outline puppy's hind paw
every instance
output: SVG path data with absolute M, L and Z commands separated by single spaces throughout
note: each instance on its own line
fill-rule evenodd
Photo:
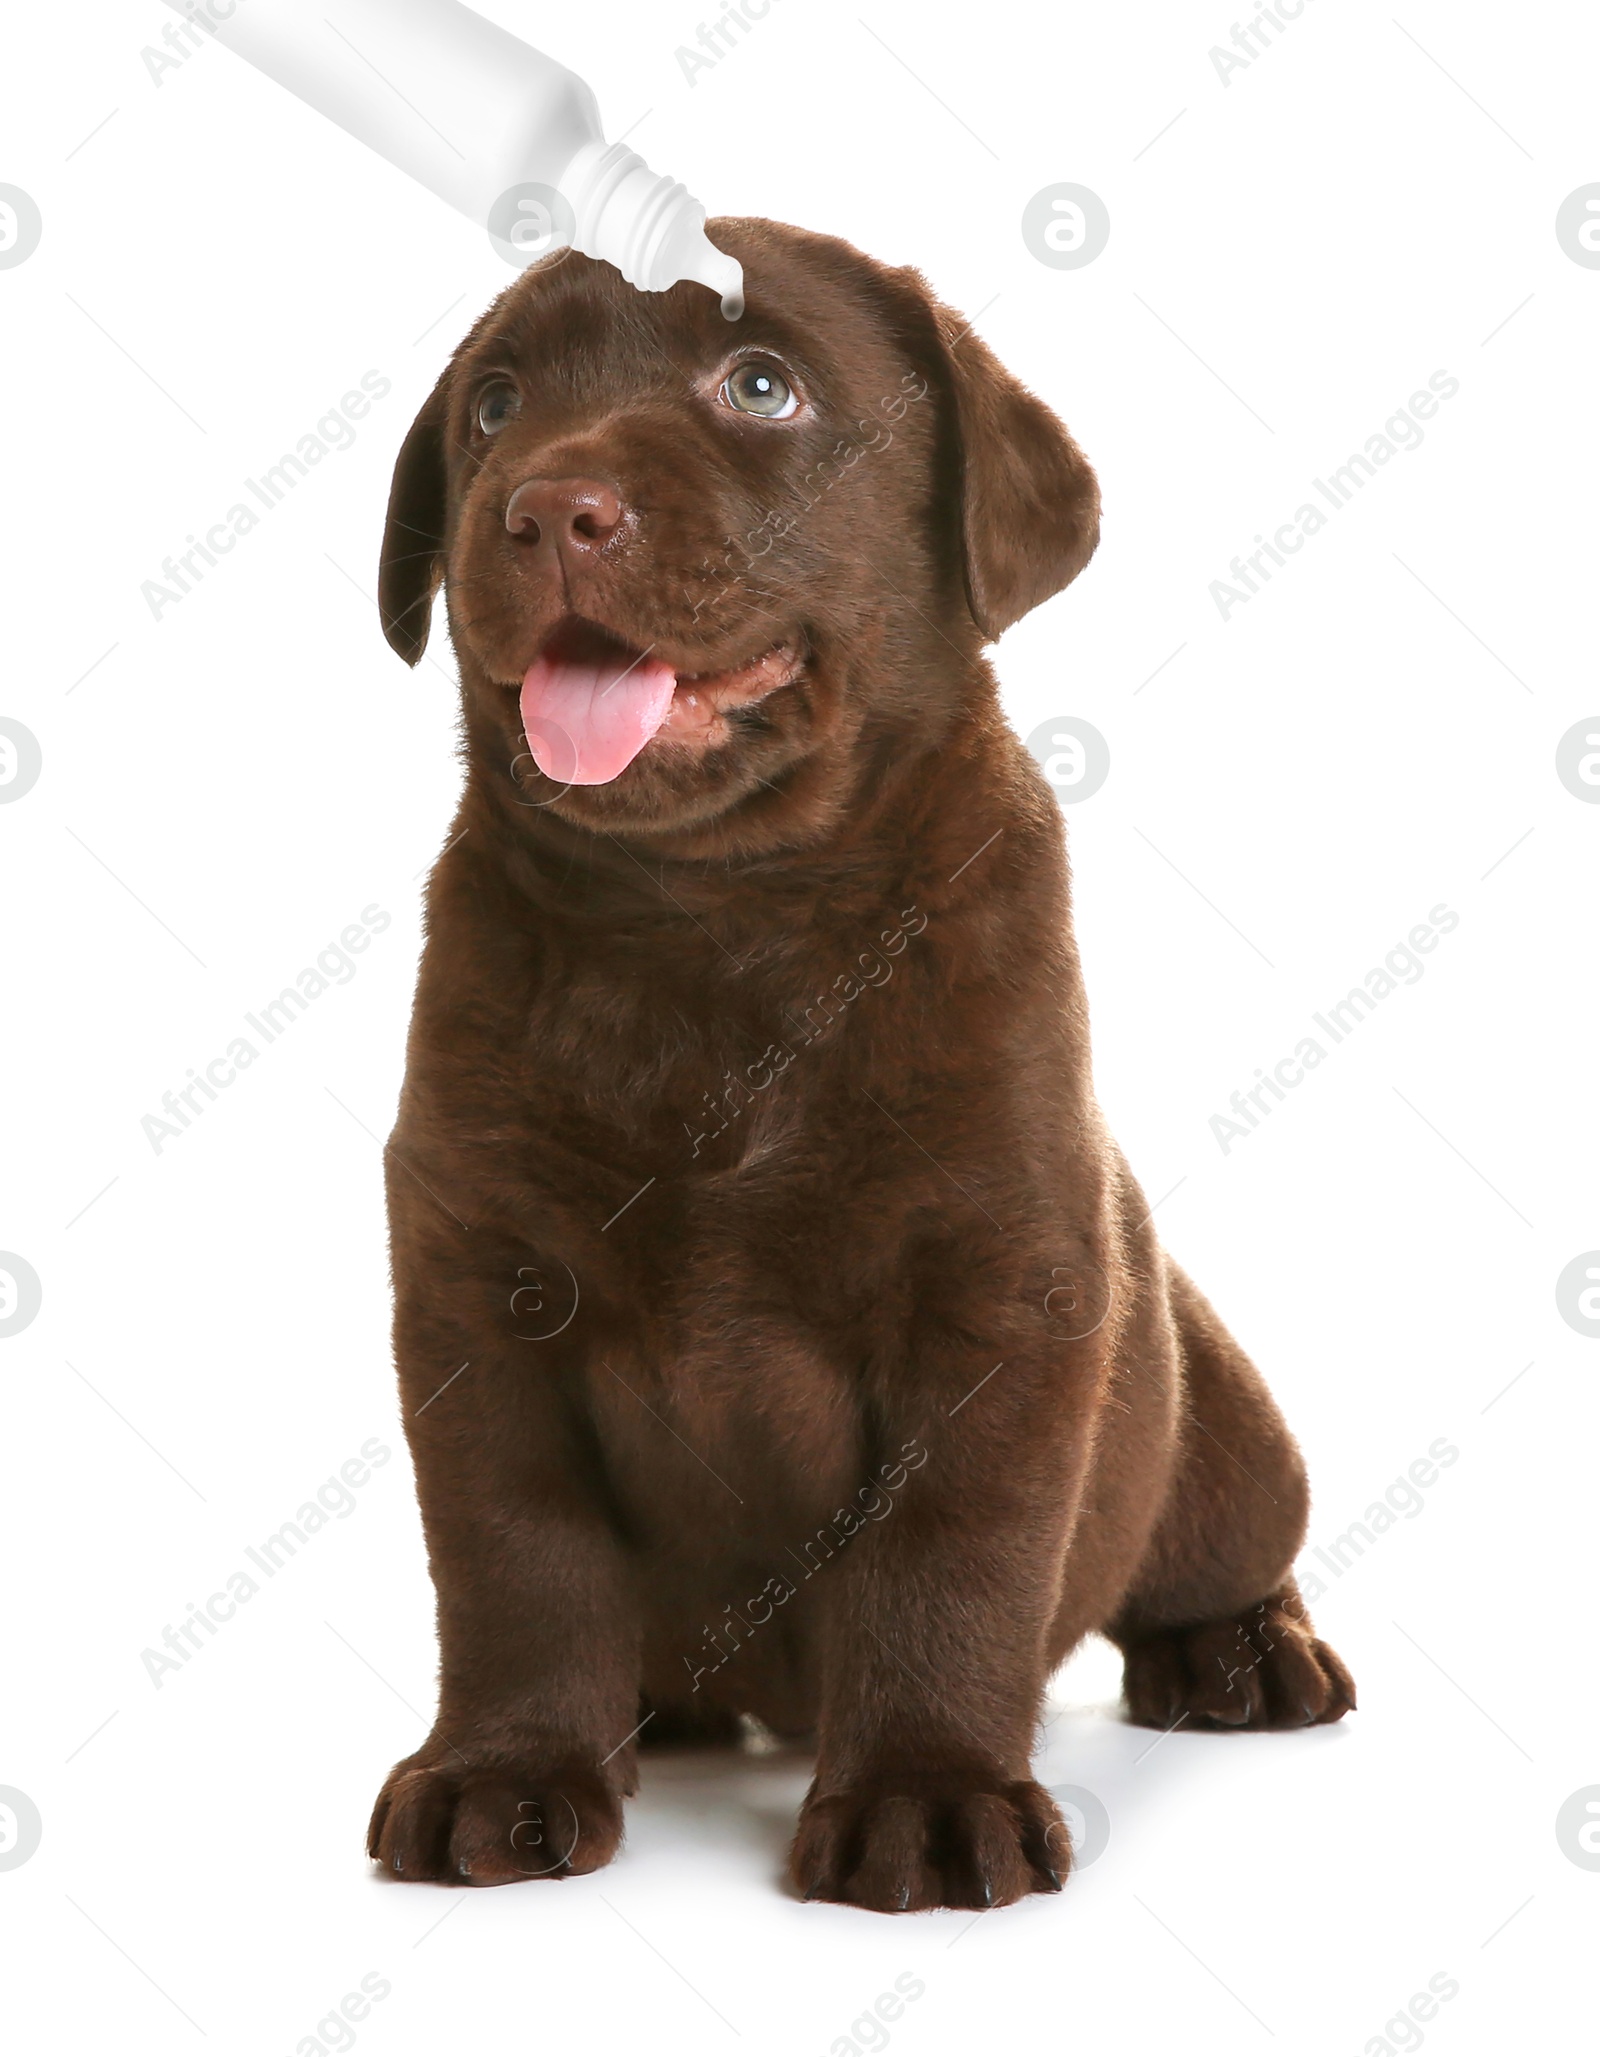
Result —
M 1348 1671 L 1333 1649 L 1317 1638 L 1297 1596 L 1267 1599 L 1239 1616 L 1150 1634 L 1125 1645 L 1124 1687 L 1131 1721 L 1164 1730 L 1180 1724 L 1213 1729 L 1278 1729 L 1328 1724 L 1356 1708 L 1355 1687 Z

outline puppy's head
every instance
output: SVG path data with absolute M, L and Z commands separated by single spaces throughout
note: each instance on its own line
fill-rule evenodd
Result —
M 414 664 L 426 645 L 433 594 L 442 579 L 461 667 L 472 756 L 530 804 L 592 829 L 664 835 L 693 847 L 751 847 L 821 830 L 890 748 L 936 743 L 977 678 L 980 646 L 1078 574 L 1098 539 L 1098 498 L 1093 474 L 1064 427 L 909 270 L 885 269 L 844 243 L 763 221 L 720 220 L 710 233 L 745 266 L 746 313 L 728 323 L 711 293 L 686 282 L 659 296 L 636 293 L 612 267 L 569 252 L 523 273 L 462 343 L 406 439 L 395 472 L 379 579 L 383 626 L 393 649 Z

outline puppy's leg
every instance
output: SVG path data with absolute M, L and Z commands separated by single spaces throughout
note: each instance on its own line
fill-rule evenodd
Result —
M 638 1623 L 624 1553 L 607 1515 L 571 1391 L 577 1356 L 557 1343 L 523 1344 L 506 1337 L 507 1282 L 516 1285 L 515 1257 L 490 1278 L 468 1272 L 459 1245 L 439 1249 L 417 1233 L 396 1239 L 397 1335 L 403 1402 L 438 1604 L 441 1674 L 438 1720 L 422 1747 L 390 1772 L 371 1819 L 369 1853 L 396 1878 L 487 1885 L 591 1871 L 609 1860 L 621 1840 L 621 1796 L 632 1787 L 640 1671 Z
M 1183 1353 L 1187 1394 L 1180 1453 L 1169 1499 L 1132 1588 L 1106 1632 L 1123 1650 L 1130 1718 L 1148 1726 L 1289 1727 L 1332 1722 L 1355 1706 L 1354 1684 L 1338 1656 L 1316 1637 L 1290 1568 L 1306 1531 L 1307 1491 L 1302 1457 L 1257 1371 L 1192 1283 L 1169 1262 L 1173 1314 Z
M 1067 1833 L 1052 1799 L 1030 1774 L 1030 1753 L 1048 1665 L 1048 1640 L 1059 1591 L 1089 1438 L 1083 1429 L 1101 1382 L 1099 1366 L 1031 1336 L 958 1351 L 948 1331 L 917 1354 L 915 1401 L 882 1409 L 884 1448 L 907 1448 L 907 1469 L 887 1472 L 893 1505 L 862 1525 L 827 1571 L 817 1597 L 822 1616 L 818 1765 L 791 1856 L 791 1875 L 802 1894 L 888 1911 L 944 1906 L 984 1908 L 1060 1887 L 1070 1859 Z

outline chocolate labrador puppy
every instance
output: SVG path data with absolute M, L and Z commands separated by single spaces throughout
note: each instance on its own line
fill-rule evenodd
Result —
M 1133 1720 L 1260 1729 L 1334 1721 L 1355 1703 L 1346 1669 L 1314 1635 L 1290 1573 L 1307 1514 L 1302 1459 L 1256 1371 L 1153 1235 L 1148 1206 L 1097 1112 L 1058 807 L 1003 715 L 983 646 L 1081 572 L 1098 540 L 1097 483 L 1069 433 L 909 271 L 885 269 L 842 242 L 758 220 L 720 220 L 711 231 L 746 267 L 748 311 L 732 324 L 698 285 L 641 296 L 607 265 L 569 253 L 522 274 L 463 341 L 402 446 L 380 569 L 385 635 L 414 665 L 442 581 L 461 675 L 465 795 L 427 894 L 427 938 L 389 1171 L 399 1376 L 437 1596 L 442 1678 L 436 1727 L 381 1791 L 369 1849 L 394 1877 L 485 1885 L 594 1870 L 616 1852 L 641 1746 L 738 1741 L 743 1716 L 815 1744 L 817 1764 L 790 1861 L 801 1893 L 882 1910 L 990 1906 L 1062 1884 L 1068 1836 L 1029 1759 L 1046 1679 L 1090 1630 L 1121 1646 Z

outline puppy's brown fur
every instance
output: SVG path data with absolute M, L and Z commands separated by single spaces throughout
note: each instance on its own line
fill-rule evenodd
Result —
M 1333 1721 L 1355 1703 L 1345 1668 L 1313 1634 L 1290 1575 L 1307 1507 L 1301 1457 L 1253 1366 L 1154 1238 L 1146 1203 L 1096 1109 L 1059 811 L 1001 712 L 983 645 L 1081 571 L 1098 536 L 1095 478 L 1065 429 L 910 272 L 886 270 L 841 242 L 747 219 L 712 226 L 746 267 L 749 312 L 732 325 L 698 286 L 639 296 L 609 267 L 572 255 L 522 275 L 465 340 L 406 440 L 395 478 L 380 586 L 387 636 L 414 664 L 443 579 L 461 674 L 466 791 L 428 892 L 427 937 L 389 1176 L 399 1373 L 438 1601 L 443 1683 L 434 1733 L 383 1787 L 370 1850 L 397 1877 L 487 1884 L 594 1869 L 616 1851 L 641 1743 L 734 1737 L 740 1713 L 816 1742 L 817 1768 L 791 1859 L 801 1892 L 882 1909 L 992 1905 L 1061 1883 L 1067 1836 L 1028 1762 L 1045 1679 L 1091 1629 L 1121 1645 L 1135 1721 L 1264 1727 Z M 699 746 L 654 742 L 611 785 L 563 788 L 536 770 L 518 723 L 516 684 L 558 622 L 576 613 L 689 675 L 725 673 L 786 642 L 806 659 L 798 679 L 717 715 Z M 603 547 L 528 555 L 504 521 L 519 482 L 576 477 L 606 481 L 626 511 Z M 806 403 L 792 421 L 751 419 L 718 401 L 727 368 L 752 353 L 779 364 Z M 477 427 L 478 396 L 495 379 L 519 388 L 523 411 L 492 438 Z

